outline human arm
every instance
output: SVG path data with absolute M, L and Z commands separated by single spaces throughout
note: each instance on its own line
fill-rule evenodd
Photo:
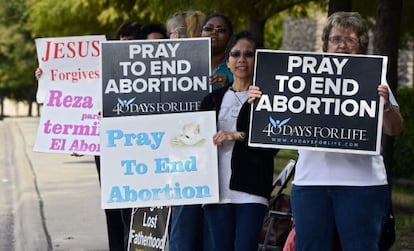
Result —
M 262 93 L 259 87 L 258 86 L 254 86 L 253 85 L 249 86 L 248 94 L 249 93 L 248 103 L 251 104 L 257 99 L 260 98 Z
M 390 101 L 394 99 L 393 95 L 390 91 L 387 85 L 379 85 L 378 88 L 378 94 L 384 99 L 383 122 L 383 130 L 384 134 L 391 136 L 395 136 L 400 134 L 402 126 L 403 120 L 400 110 L 398 105 Z
M 248 121 L 249 109 L 250 105 L 248 103 L 244 103 L 240 110 L 237 120 L 236 128 L 238 128 L 234 131 L 227 131 L 219 130 L 213 137 L 213 143 L 216 145 L 220 146 L 226 141 L 233 141 L 246 142 L 246 140 L 248 132 Z M 218 91 L 224 92 L 226 92 L 222 89 Z
M 35 70 L 35 76 L 37 80 L 39 80 L 43 73 L 42 69 L 39 67 Z
M 82 157 L 85 155 L 81 154 L 78 154 L 80 153 L 73 152 L 73 154 L 72 152 L 70 156 L 78 157 Z
M 230 85 L 233 81 L 233 75 L 229 69 L 226 64 L 222 63 L 215 69 L 214 69 L 212 74 L 209 79 L 212 86 L 216 88 L 213 89 L 216 89 Z
M 235 131 L 225 131 L 219 130 L 213 137 L 213 143 L 216 145 L 221 146 L 226 141 L 244 141 L 246 137 L 246 133 L 245 132 Z
M 227 85 L 228 83 L 228 78 L 226 74 L 215 74 L 210 76 L 210 83 L 211 85 L 215 85 L 221 87 L 223 87 Z

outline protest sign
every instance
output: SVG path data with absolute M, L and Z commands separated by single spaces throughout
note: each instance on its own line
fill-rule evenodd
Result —
M 33 151 L 57 153 L 72 153 L 97 155 L 100 151 L 99 140 L 99 126 L 101 99 L 101 86 L 100 43 L 105 40 L 105 36 L 78 36 L 74 37 L 48 38 L 36 38 L 36 47 L 38 55 L 39 65 L 43 72 L 38 83 L 37 102 L 44 103 L 35 144 Z
M 258 50 L 254 78 L 254 83 L 261 88 L 263 95 L 252 105 L 249 141 L 250 146 L 277 148 L 297 149 L 364 154 L 379 154 L 381 137 L 383 101 L 379 96 L 377 90 L 378 85 L 386 82 L 387 57 L 377 56 L 316 53 Z
M 103 117 L 101 121 L 102 162 L 101 175 L 101 194 L 102 208 L 133 208 L 134 225 L 130 232 L 129 247 L 135 250 L 164 250 L 166 241 L 166 232 L 162 235 L 163 229 L 168 230 L 168 221 L 159 221 L 165 217 L 166 206 L 158 215 L 151 216 L 152 222 L 156 221 L 156 228 L 144 226 L 146 212 L 154 206 L 212 203 L 218 201 L 218 182 L 217 151 L 212 142 L 212 136 L 216 131 L 215 112 L 198 112 L 201 101 L 212 89 L 209 83 L 210 67 L 210 38 L 197 38 L 197 39 L 125 41 L 111 41 L 102 44 L 102 73 Z
M 61 84 L 58 88 L 49 89 L 46 101 L 43 108 L 37 133 L 35 145 L 33 150 L 39 152 L 62 153 L 73 153 L 99 155 L 100 150 L 99 137 L 99 122 L 100 116 L 91 94 L 85 94 L 85 92 L 93 93 L 96 92 L 96 86 L 86 85 L 81 89 L 72 86 L 67 84 Z
M 216 131 L 215 111 L 199 112 L 132 116 L 108 118 L 103 118 L 101 126 L 101 160 L 102 164 L 101 173 L 101 198 L 102 208 L 123 208 L 212 203 L 218 201 L 217 150 L 213 143 L 212 137 Z
M 131 221 L 132 221 L 129 238 L 129 243 L 128 250 L 152 251 L 165 250 L 166 244 L 168 240 L 168 230 L 171 211 L 171 207 L 147 207 L 145 208 L 135 208 L 132 210 Z
M 194 38 L 192 39 L 145 40 L 129 41 L 110 41 L 102 43 L 103 101 L 103 117 L 127 116 L 185 112 L 189 112 L 198 110 L 203 97 L 209 93 L 211 87 L 209 83 L 210 67 L 210 38 Z

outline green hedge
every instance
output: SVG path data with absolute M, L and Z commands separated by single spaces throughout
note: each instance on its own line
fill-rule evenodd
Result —
M 414 179 L 414 88 L 403 88 L 398 90 L 397 94 L 397 98 L 400 108 L 401 113 L 404 119 L 403 128 L 401 134 L 396 138 L 395 142 L 393 160 L 393 177 L 403 178 Z

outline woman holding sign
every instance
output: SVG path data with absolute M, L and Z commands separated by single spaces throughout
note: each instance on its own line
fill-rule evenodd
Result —
M 387 183 L 387 177 L 383 159 L 381 155 L 370 155 L 316 151 L 298 150 L 299 153 L 291 195 L 296 234 L 296 250 L 307 250 L 312 251 L 333 250 L 334 239 L 337 232 L 342 250 L 347 251 L 378 251 L 383 224 L 390 207 L 390 193 Z M 354 12 L 336 12 L 329 17 L 323 30 L 322 39 L 324 52 L 348 54 L 366 54 L 368 43 L 368 32 L 365 22 L 359 14 Z M 383 133 L 392 136 L 398 135 L 401 129 L 402 119 L 397 102 L 387 85 L 378 85 L 378 95 L 384 99 L 383 120 Z M 251 101 L 261 96 L 261 91 L 256 87 L 252 87 L 249 92 Z
M 246 135 L 248 130 L 249 117 L 248 88 L 252 84 L 255 59 L 255 51 L 259 44 L 249 32 L 245 31 L 232 36 L 228 44 L 225 55 L 226 62 L 234 77 L 234 83 L 229 87 L 224 87 L 213 92 L 204 98 L 201 104 L 201 110 L 216 110 L 218 131 L 213 137 L 213 141 L 218 147 L 218 156 L 220 199 L 219 203 L 204 205 L 204 213 L 207 232 L 205 237 L 209 250 L 222 251 L 250 251 L 257 250 L 259 237 L 272 188 L 272 184 L 274 165 L 274 157 L 278 150 L 271 150 L 252 148 L 247 145 Z
M 211 38 L 211 67 L 214 71 L 210 77 L 210 82 L 213 86 L 213 90 L 226 86 L 233 81 L 233 77 L 224 60 L 226 45 L 232 34 L 233 30 L 231 21 L 228 17 L 218 13 L 212 13 L 205 20 L 203 15 L 202 27 L 199 26 L 198 35 Z M 170 251 L 194 251 L 203 250 L 203 247 L 208 244 L 204 240 L 203 231 L 199 230 L 204 228 L 203 215 L 203 210 L 201 205 L 177 205 L 172 208 L 170 240 L 169 245 Z M 171 38 L 180 38 L 184 34 L 179 34 L 181 27 L 185 27 L 187 36 L 192 36 L 189 34 L 196 34 L 194 27 L 198 27 L 201 16 L 199 12 L 191 11 L 189 11 L 173 15 L 167 22 L 167 26 L 170 31 Z M 183 15 L 187 15 L 184 21 Z M 208 248 L 204 248 L 206 250 L 212 250 Z

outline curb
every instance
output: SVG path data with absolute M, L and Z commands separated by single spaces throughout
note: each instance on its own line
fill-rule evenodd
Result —
M 21 129 L 18 123 L 12 119 L 8 119 L 4 121 L 8 128 L 11 145 L 9 147 L 14 150 L 12 154 L 12 159 L 14 166 L 12 173 L 15 186 L 13 197 L 14 197 L 14 235 L 15 251 L 22 251 L 27 250 L 40 251 L 53 250 L 49 244 L 46 230 L 41 208 L 42 203 L 36 184 L 36 178 L 30 160 L 27 155 L 26 149 L 27 143 L 24 137 Z

